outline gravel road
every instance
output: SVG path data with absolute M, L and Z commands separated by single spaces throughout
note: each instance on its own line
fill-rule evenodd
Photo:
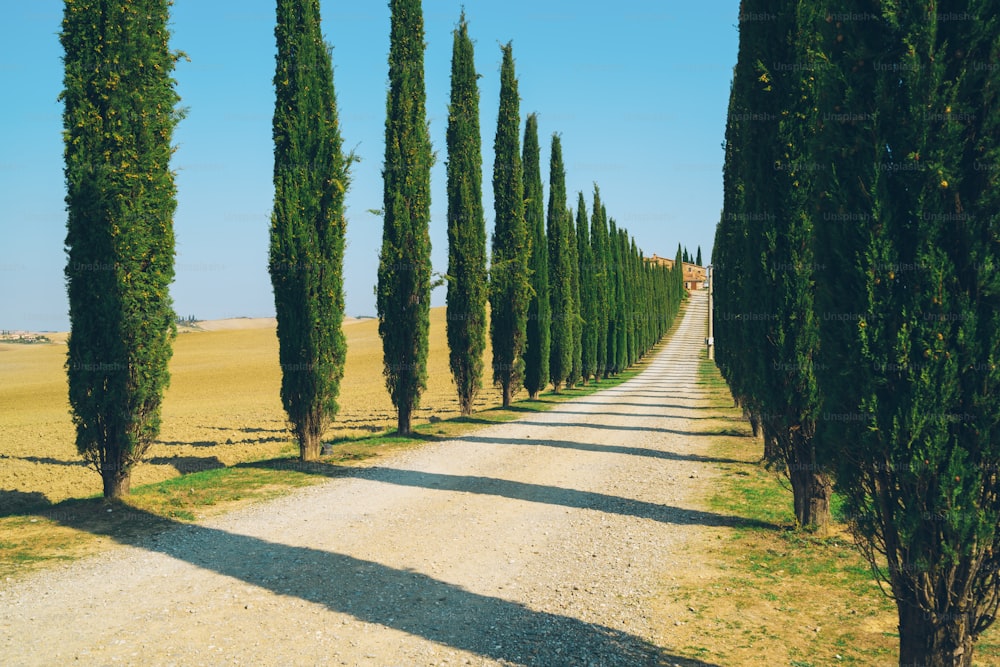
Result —
M 698 564 L 705 543 L 730 524 L 729 518 L 703 510 L 702 500 L 717 473 L 707 455 L 712 414 L 696 381 L 697 358 L 705 337 L 705 294 L 695 293 L 675 336 L 642 375 L 623 385 L 520 420 L 392 456 L 282 498 L 120 546 L 106 553 L 0 586 L 0 662 L 6 665 L 109 664 L 176 665 L 706 665 L 676 656 L 669 632 L 675 624 L 652 603 L 669 589 L 670 576 Z

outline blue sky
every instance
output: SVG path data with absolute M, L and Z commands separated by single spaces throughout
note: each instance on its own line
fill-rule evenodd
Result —
M 587 0 L 465 0 L 465 10 L 476 45 L 484 155 L 484 203 L 489 231 L 493 225 L 491 182 L 502 42 L 513 41 L 523 120 L 529 112 L 538 112 L 545 178 L 551 133 L 561 133 L 571 207 L 582 189 L 590 203 L 595 181 L 611 216 L 630 231 L 644 253 L 672 256 L 680 242 L 693 253 L 700 244 L 707 262 L 722 203 L 722 150 L 731 74 L 737 51 L 738 0 L 683 3 L 672 0 L 603 2 Z M 172 289 L 176 312 L 205 319 L 273 315 L 273 298 L 266 266 L 271 197 L 274 45 L 274 0 L 177 0 L 172 10 L 173 48 L 185 51 L 192 61 L 180 63 L 175 74 L 187 116 L 175 132 L 178 197 L 176 279 Z M 0 0 L 0 84 L 5 100 L 0 107 L 0 329 L 67 330 L 69 321 L 63 276 L 65 220 L 61 127 L 61 49 L 58 40 L 63 4 L 60 0 Z M 389 25 L 388 4 L 385 0 L 321 1 L 324 35 L 334 48 L 335 83 L 345 144 L 360 156 L 347 197 L 348 247 L 344 264 L 347 315 L 372 315 L 382 221 L 367 211 L 382 208 L 381 180 Z M 437 163 L 432 174 L 432 258 L 435 272 L 447 269 L 445 143 L 452 35 L 462 7 L 462 0 L 425 0 L 427 106 Z M 433 293 L 432 305 L 445 305 L 443 287 Z

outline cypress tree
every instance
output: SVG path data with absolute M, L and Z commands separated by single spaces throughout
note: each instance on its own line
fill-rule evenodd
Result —
M 503 56 L 498 124 L 495 142 L 495 158 L 493 179 L 495 218 L 491 263 L 490 299 L 494 383 L 501 386 L 504 407 L 509 407 L 513 394 L 523 381 L 524 364 L 523 351 L 525 342 L 530 286 L 528 272 L 529 238 L 525 224 L 524 185 L 519 143 L 519 101 L 511 42 L 502 47 Z
M 176 207 L 174 176 L 170 168 L 172 134 L 179 117 L 172 73 L 180 54 L 169 50 L 168 0 L 79 0 L 65 4 L 60 40 L 64 51 L 64 89 L 62 93 L 67 194 L 66 276 L 71 329 L 66 363 L 70 401 L 78 452 L 102 477 L 104 497 L 119 498 L 130 492 L 131 472 L 160 431 L 162 394 L 169 381 L 168 367 L 176 325 L 168 289 L 174 275 L 173 215 Z
M 629 365 L 629 329 L 627 320 L 630 308 L 629 295 L 627 288 L 627 231 L 623 228 L 618 228 L 614 225 L 615 233 L 611 242 L 614 247 L 616 270 L 616 293 L 617 297 L 616 310 L 616 372 L 621 372 L 627 369 Z
M 628 249 L 628 274 L 630 290 L 629 299 L 629 367 L 637 362 L 641 354 L 641 306 L 643 298 L 638 265 L 639 252 L 634 237 L 630 237 Z
M 609 293 L 606 257 L 607 231 L 605 213 L 601 200 L 598 186 L 594 184 L 593 207 L 591 218 L 591 240 L 593 263 L 593 276 L 595 344 L 595 380 L 606 377 L 608 354 L 608 325 Z
M 697 248 L 697 251 L 695 263 L 698 266 L 703 266 L 702 255 L 700 244 Z
M 996 182 L 1000 157 L 999 71 L 983 65 L 997 60 L 1000 26 L 992 2 L 938 3 L 938 13 L 916 5 L 879 4 L 867 25 L 825 22 L 833 3 L 817 3 L 809 24 L 818 35 L 812 54 L 830 65 L 817 73 L 816 114 L 829 118 L 846 108 L 857 121 L 824 123 L 809 144 L 810 158 L 831 168 L 816 173 L 813 197 L 821 219 L 832 221 L 817 227 L 814 243 L 819 274 L 815 299 L 820 332 L 818 375 L 823 402 L 819 436 L 829 447 L 854 533 L 880 580 L 887 582 L 898 609 L 900 664 L 965 667 L 973 663 L 974 642 L 995 621 L 1000 590 L 1000 403 L 995 399 L 1000 388 L 1000 251 L 995 230 L 1000 204 Z M 947 10 L 966 12 L 975 19 L 951 20 Z M 853 2 L 836 11 L 858 11 Z
M 552 138 L 550 166 L 550 188 L 547 220 L 551 313 L 552 320 L 551 335 L 550 370 L 554 391 L 558 392 L 572 370 L 573 346 L 572 321 L 573 315 L 572 286 L 572 267 L 570 253 L 569 214 L 566 207 L 565 172 L 563 162 L 560 137 L 555 133 Z
M 539 392 L 549 383 L 549 366 L 551 323 L 549 294 L 548 248 L 545 227 L 545 220 L 537 116 L 531 113 L 526 120 L 523 151 L 525 215 L 526 230 L 532 240 L 529 267 L 531 274 L 531 295 L 529 303 L 524 357 L 525 361 L 525 386 L 531 399 L 537 399 Z
M 828 523 L 831 482 L 814 438 L 819 400 L 812 362 L 818 343 L 813 307 L 812 214 L 808 186 L 814 170 L 801 168 L 814 162 L 801 152 L 809 131 L 801 119 L 812 112 L 812 105 L 803 102 L 813 76 L 811 69 L 773 67 L 782 63 L 812 61 L 795 52 L 796 24 L 795 2 L 789 1 L 769 25 L 750 21 L 741 25 L 740 52 L 734 79 L 731 107 L 729 138 L 740 132 L 739 146 L 727 155 L 727 170 L 736 173 L 725 186 L 727 215 L 736 215 L 735 235 L 719 241 L 738 243 L 740 272 L 725 270 L 716 275 L 725 304 L 733 304 L 741 318 L 735 323 L 727 323 L 719 336 L 739 327 L 738 338 L 722 356 L 730 377 L 737 376 L 737 395 L 750 394 L 745 400 L 765 431 L 765 460 L 781 469 L 791 482 L 796 517 L 800 525 L 823 530 Z M 752 13 L 775 9 L 756 0 L 744 4 L 744 10 Z M 735 182 L 739 199 L 731 194 Z
M 620 370 L 618 366 L 618 343 L 619 313 L 621 293 L 619 281 L 619 275 L 620 267 L 617 255 L 617 225 L 611 217 L 608 221 L 608 233 L 606 239 L 607 243 L 605 247 L 605 261 L 608 290 L 608 323 L 607 346 L 607 367 L 605 373 L 606 377 L 617 374 Z
M 580 191 L 578 199 L 577 239 L 580 295 L 580 316 L 582 325 L 581 338 L 581 378 L 585 385 L 596 372 L 597 359 L 596 300 L 595 271 L 593 254 L 590 242 L 590 232 L 584 196 Z
M 350 159 L 343 156 L 334 89 L 330 50 L 322 38 L 318 0 L 278 0 L 275 32 L 277 44 L 275 84 L 276 98 L 273 121 L 275 194 L 271 228 L 269 269 L 274 293 L 282 375 L 281 399 L 298 441 L 302 461 L 319 459 L 324 430 L 337 411 L 337 398 L 346 356 L 346 341 L 341 329 L 344 311 L 342 280 L 345 230 L 344 203 Z
M 384 173 L 383 241 L 379 261 L 377 293 L 377 309 L 384 356 L 384 374 L 391 399 L 397 410 L 398 433 L 410 433 L 412 415 L 426 386 L 431 267 L 429 230 L 430 208 L 430 171 L 433 161 L 426 117 L 423 55 L 425 46 L 421 2 L 417 0 L 390 0 L 391 22 Z
M 582 375 L 582 316 L 580 304 L 580 278 L 579 255 L 577 241 L 577 233 L 574 221 L 574 213 L 571 207 L 567 213 L 567 243 L 571 275 L 572 314 L 570 323 L 571 331 L 571 361 L 570 370 L 566 380 L 567 387 L 573 387 L 580 382 Z M 585 209 L 583 213 L 585 219 L 586 215 Z
M 457 389 L 462 415 L 471 414 L 475 397 L 482 385 L 483 362 L 486 340 L 486 304 L 488 293 L 486 266 L 486 236 L 482 200 L 482 165 L 479 117 L 479 94 L 474 59 L 474 50 L 463 10 L 458 28 L 454 32 L 451 84 L 451 101 L 447 134 L 448 220 L 449 258 L 447 304 L 447 331 L 451 370 Z

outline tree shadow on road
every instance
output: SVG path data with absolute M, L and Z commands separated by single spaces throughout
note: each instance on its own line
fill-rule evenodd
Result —
M 244 464 L 248 466 L 282 470 L 300 470 L 309 474 L 319 474 L 331 477 L 352 477 L 390 484 L 445 491 L 489 495 L 531 502 L 581 509 L 587 509 L 679 525 L 701 525 L 711 527 L 744 527 L 783 530 L 781 526 L 743 517 L 677 507 L 576 489 L 542 485 L 482 476 L 452 475 L 378 466 L 359 468 L 317 464 L 306 467 L 291 458 Z M 546 445 L 544 440 L 534 444 Z
M 570 428 L 583 428 L 599 430 L 620 431 L 629 431 L 672 434 L 676 435 L 698 437 L 728 435 L 743 435 L 742 431 L 738 433 L 728 431 L 722 432 L 718 430 L 704 431 L 691 431 L 650 426 L 611 425 L 607 424 L 576 422 L 551 422 L 520 420 L 519 424 L 543 427 Z M 462 440 L 471 438 L 458 438 Z
M 703 420 L 724 421 L 746 422 L 746 420 L 740 418 L 722 415 L 714 416 L 695 416 L 660 413 L 618 412 L 558 410 L 552 413 L 561 415 L 566 414 L 589 416 L 587 415 L 602 416 L 610 416 L 618 418 L 649 418 Z M 646 407 L 655 407 L 681 409 L 701 409 L 699 408 L 691 408 L 686 406 L 670 405 L 650 405 Z M 487 422 L 483 419 L 483 423 L 494 423 L 492 422 Z
M 732 464 L 746 464 L 754 461 L 704 456 L 696 454 L 682 454 L 675 452 L 638 447 L 609 445 L 571 441 L 543 439 L 497 438 L 473 435 L 455 438 L 460 441 L 519 446 L 541 446 L 601 453 L 610 453 L 670 460 L 709 463 Z
M 400 569 L 347 555 L 306 547 L 292 546 L 202 526 L 172 522 L 133 508 L 123 508 L 115 521 L 88 525 L 91 532 L 107 535 L 119 542 L 162 554 L 285 596 L 293 596 L 369 623 L 385 626 L 507 664 L 540 665 L 598 664 L 627 666 L 676 664 L 688 667 L 717 667 L 709 663 L 668 654 L 664 649 L 624 631 L 562 615 L 530 609 L 519 603 L 476 593 L 415 571 Z M 172 529 L 149 537 L 129 537 L 143 532 L 118 525 L 129 522 L 167 524 Z

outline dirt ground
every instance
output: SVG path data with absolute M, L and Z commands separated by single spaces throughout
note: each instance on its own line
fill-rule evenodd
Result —
M 135 468 L 133 486 L 159 481 L 188 472 L 277 456 L 294 450 L 280 402 L 280 371 L 274 319 L 234 319 L 200 323 L 200 330 L 181 328 L 170 367 L 172 380 L 164 398 L 162 430 L 159 441 L 147 452 L 148 463 Z M 0 491 L 5 491 L 5 502 L 31 504 L 89 496 L 101 492 L 99 475 L 83 464 L 74 447 L 74 431 L 68 407 L 65 371 L 65 345 L 57 342 L 50 344 L 0 344 Z M 366 435 L 395 427 L 395 414 L 382 379 L 382 352 L 375 319 L 345 319 L 349 350 L 340 396 L 340 412 L 327 438 Z M 428 387 L 416 416 L 416 423 L 460 414 L 448 365 L 444 308 L 432 309 L 431 321 Z M 499 392 L 487 386 L 479 398 L 478 407 L 499 405 Z M 65 340 L 65 336 L 49 335 L 54 340 Z
M 704 300 L 696 298 L 675 336 L 641 376 L 615 388 L 560 405 L 552 411 L 398 454 L 277 500 L 131 542 L 104 554 L 0 586 L 0 650 L 9 664 L 246 664 L 443 665 L 707 665 L 679 647 L 667 612 L 654 612 L 664 578 L 698 564 L 709 543 L 731 528 L 734 518 L 705 510 L 702 498 L 716 473 L 705 453 L 717 430 L 695 381 L 698 349 L 704 334 Z

